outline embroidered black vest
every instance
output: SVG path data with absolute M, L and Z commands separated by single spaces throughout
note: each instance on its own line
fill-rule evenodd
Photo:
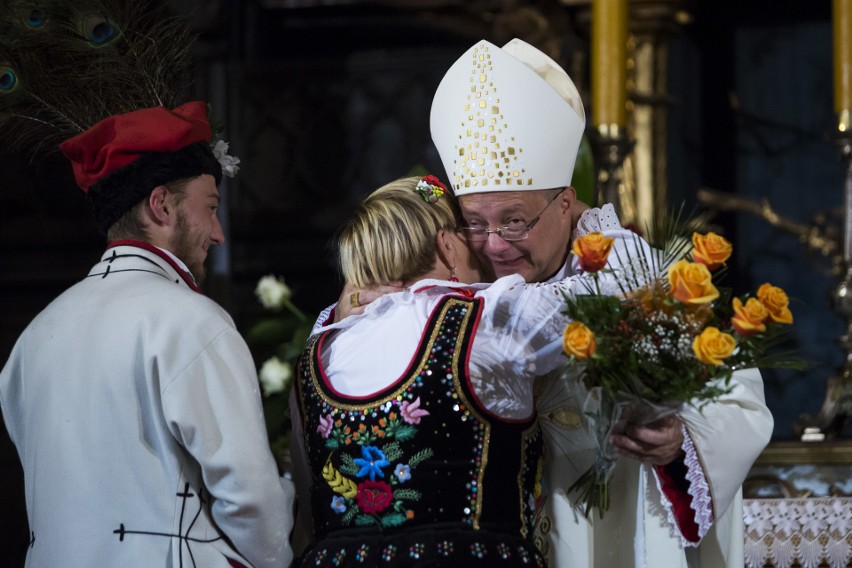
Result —
M 297 386 L 313 486 L 311 491 L 315 538 L 319 539 L 331 532 L 357 528 L 359 533 L 405 530 L 433 524 L 452 525 L 518 535 L 531 540 L 535 513 L 536 483 L 540 475 L 542 438 L 534 416 L 524 421 L 504 421 L 493 416 L 479 405 L 469 382 L 467 363 L 482 307 L 482 300 L 451 296 L 442 299 L 430 317 L 409 368 L 394 384 L 367 398 L 349 398 L 338 393 L 327 383 L 319 357 L 326 334 L 319 337 L 301 358 Z

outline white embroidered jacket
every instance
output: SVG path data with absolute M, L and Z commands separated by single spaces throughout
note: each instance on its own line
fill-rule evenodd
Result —
M 87 277 L 54 300 L 24 331 L 0 377 L 0 403 L 7 429 L 18 450 L 25 474 L 25 492 L 31 536 L 27 566 L 150 568 L 154 566 L 229 567 L 228 557 L 257 568 L 287 567 L 292 556 L 289 543 L 293 484 L 280 478 L 268 445 L 255 367 L 247 347 L 224 310 L 207 297 L 193 291 L 174 263 L 159 251 L 143 244 L 110 248 Z

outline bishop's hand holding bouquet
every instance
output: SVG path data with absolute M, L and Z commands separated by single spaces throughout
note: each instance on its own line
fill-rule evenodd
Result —
M 570 364 L 579 366 L 579 372 L 565 373 L 565 380 L 579 382 L 570 386 L 584 394 L 583 423 L 598 444 L 595 462 L 568 490 L 576 494 L 578 506 L 588 518 L 595 509 L 602 518 L 610 503 L 609 482 L 618 456 L 609 438 L 631 426 L 646 425 L 677 412 L 687 404 L 700 408 L 730 391 L 730 379 L 734 371 L 757 367 L 802 368 L 801 361 L 771 350 L 784 340 L 785 329 L 793 320 L 785 291 L 766 282 L 755 293 L 733 296 L 730 289 L 718 287 L 715 282 L 732 251 L 731 243 L 714 233 L 693 233 L 691 240 L 677 237 L 676 222 L 668 229 L 663 248 L 651 248 L 637 235 L 633 245 L 615 252 L 617 262 L 609 263 L 614 240 L 594 232 L 574 240 L 572 251 L 578 258 L 581 269 L 591 275 L 588 292 L 566 297 L 567 313 L 572 321 L 564 331 L 564 348 Z M 603 280 L 610 294 L 601 293 Z

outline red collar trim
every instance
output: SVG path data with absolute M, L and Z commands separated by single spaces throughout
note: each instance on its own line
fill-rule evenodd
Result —
M 448 294 L 456 294 L 469 299 L 474 299 L 476 291 L 472 288 L 468 287 L 452 287 L 453 292 Z M 438 286 L 436 285 L 429 285 L 417 289 L 412 291 L 412 293 L 417 293 L 425 291 Z
M 158 256 L 169 264 L 192 290 L 198 293 L 202 293 L 200 289 L 195 282 L 192 276 L 175 262 L 171 257 L 155 246 L 145 242 L 133 240 L 118 240 L 110 242 L 107 246 L 105 250 L 121 246 L 129 246 L 144 249 Z

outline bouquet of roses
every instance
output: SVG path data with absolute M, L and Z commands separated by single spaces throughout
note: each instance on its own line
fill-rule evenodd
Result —
M 699 408 L 730 391 L 729 382 L 735 370 L 757 367 L 802 368 L 801 361 L 769 351 L 784 339 L 786 325 L 793 321 L 785 291 L 766 282 L 752 295 L 732 296 L 731 290 L 717 287 L 713 280 L 732 252 L 731 242 L 711 232 L 705 235 L 693 233 L 690 245 L 688 238 L 670 238 L 662 249 L 651 249 L 637 236 L 633 253 L 618 253 L 619 269 L 607 269 L 614 240 L 595 232 L 576 239 L 572 249 L 582 269 L 591 276 L 588 292 L 565 298 L 571 322 L 564 331 L 564 348 L 570 363 L 579 364 L 579 374 L 574 374 L 586 396 L 583 411 L 585 426 L 595 438 L 598 448 L 595 463 L 569 490 L 577 493 L 586 517 L 595 509 L 602 518 L 609 505 L 608 484 L 618 456 L 608 439 L 613 432 L 623 431 L 626 424 L 646 424 L 677 411 L 687 403 Z M 617 291 L 614 295 L 601 294 L 602 280 Z

